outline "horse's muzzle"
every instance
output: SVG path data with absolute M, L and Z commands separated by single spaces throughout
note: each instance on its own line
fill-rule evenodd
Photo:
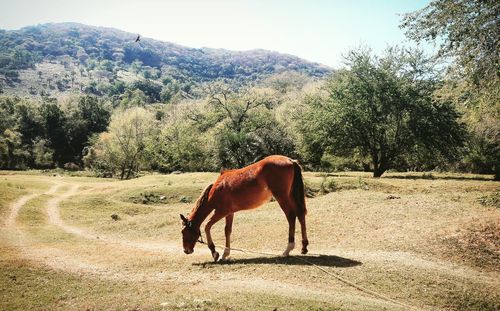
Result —
M 184 253 L 186 254 L 190 254 L 194 252 L 194 250 L 193 249 L 187 250 L 189 249 L 184 249 Z

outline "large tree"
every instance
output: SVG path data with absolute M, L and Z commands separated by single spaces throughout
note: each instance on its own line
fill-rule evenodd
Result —
M 417 41 L 427 41 L 439 44 L 438 58 L 445 60 L 448 65 L 448 71 L 447 82 L 441 92 L 441 96 L 451 99 L 464 113 L 464 118 L 472 135 L 467 144 L 469 151 L 465 160 L 467 164 L 473 166 L 468 168 L 481 173 L 494 171 L 496 179 L 500 179 L 500 23 L 500 2 L 493 0 L 435 0 L 422 9 L 405 15 L 401 25 L 406 31 L 408 37 Z
M 417 152 L 438 155 L 451 159 L 457 155 L 458 149 L 462 144 L 465 133 L 462 125 L 457 122 L 459 115 L 449 102 L 437 102 L 433 95 L 437 82 L 434 78 L 431 65 L 419 51 L 410 51 L 397 48 L 389 48 L 383 57 L 376 57 L 370 50 L 361 48 L 348 53 L 346 60 L 347 67 L 334 74 L 326 85 L 328 96 L 326 100 L 316 100 L 308 101 L 312 109 L 305 116 L 308 132 L 313 131 L 317 141 L 311 144 L 321 144 L 325 150 L 334 155 L 346 156 L 358 153 L 371 159 L 374 177 L 380 177 L 386 170 L 391 168 L 404 157 Z

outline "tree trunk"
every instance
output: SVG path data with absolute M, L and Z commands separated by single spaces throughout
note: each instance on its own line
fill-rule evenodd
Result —
M 128 168 L 126 176 L 125 180 L 126 179 L 130 179 L 133 173 L 134 168 L 133 165 L 130 165 Z
M 382 167 L 378 167 L 380 168 L 375 169 L 373 173 L 373 177 L 378 178 L 382 176 L 382 175 L 386 170 L 386 169 Z
M 377 158 L 374 158 L 373 164 L 374 166 L 373 176 L 374 178 L 378 178 L 382 176 L 382 175 L 387 169 L 387 165 L 385 161 L 383 159 L 379 162 Z M 384 158 L 383 156 L 382 158 Z
M 125 168 L 126 170 L 125 166 L 122 166 L 121 169 L 120 179 L 123 180 L 125 175 Z

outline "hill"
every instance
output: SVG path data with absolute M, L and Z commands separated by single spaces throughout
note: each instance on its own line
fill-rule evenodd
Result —
M 186 97 L 196 96 L 195 87 L 219 79 L 225 79 L 234 84 L 241 85 L 261 80 L 272 75 L 287 72 L 314 78 L 324 76 L 332 70 L 323 65 L 306 61 L 295 56 L 264 50 L 235 51 L 207 48 L 191 48 L 172 43 L 141 37 L 140 42 L 134 42 L 138 35 L 111 28 L 97 27 L 74 23 L 57 23 L 31 26 L 16 30 L 0 30 L 0 79 L 1 91 L 7 94 L 39 96 L 56 96 L 73 92 L 83 92 L 98 95 L 115 95 L 123 92 L 125 85 L 146 80 L 161 88 L 166 87 L 164 93 L 167 100 L 179 93 Z M 150 99 L 160 101 L 161 97 Z

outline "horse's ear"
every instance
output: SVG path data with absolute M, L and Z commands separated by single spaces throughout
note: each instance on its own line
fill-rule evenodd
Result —
M 180 214 L 180 216 L 181 220 L 185 223 L 189 222 L 188 221 L 186 217 L 184 215 Z

